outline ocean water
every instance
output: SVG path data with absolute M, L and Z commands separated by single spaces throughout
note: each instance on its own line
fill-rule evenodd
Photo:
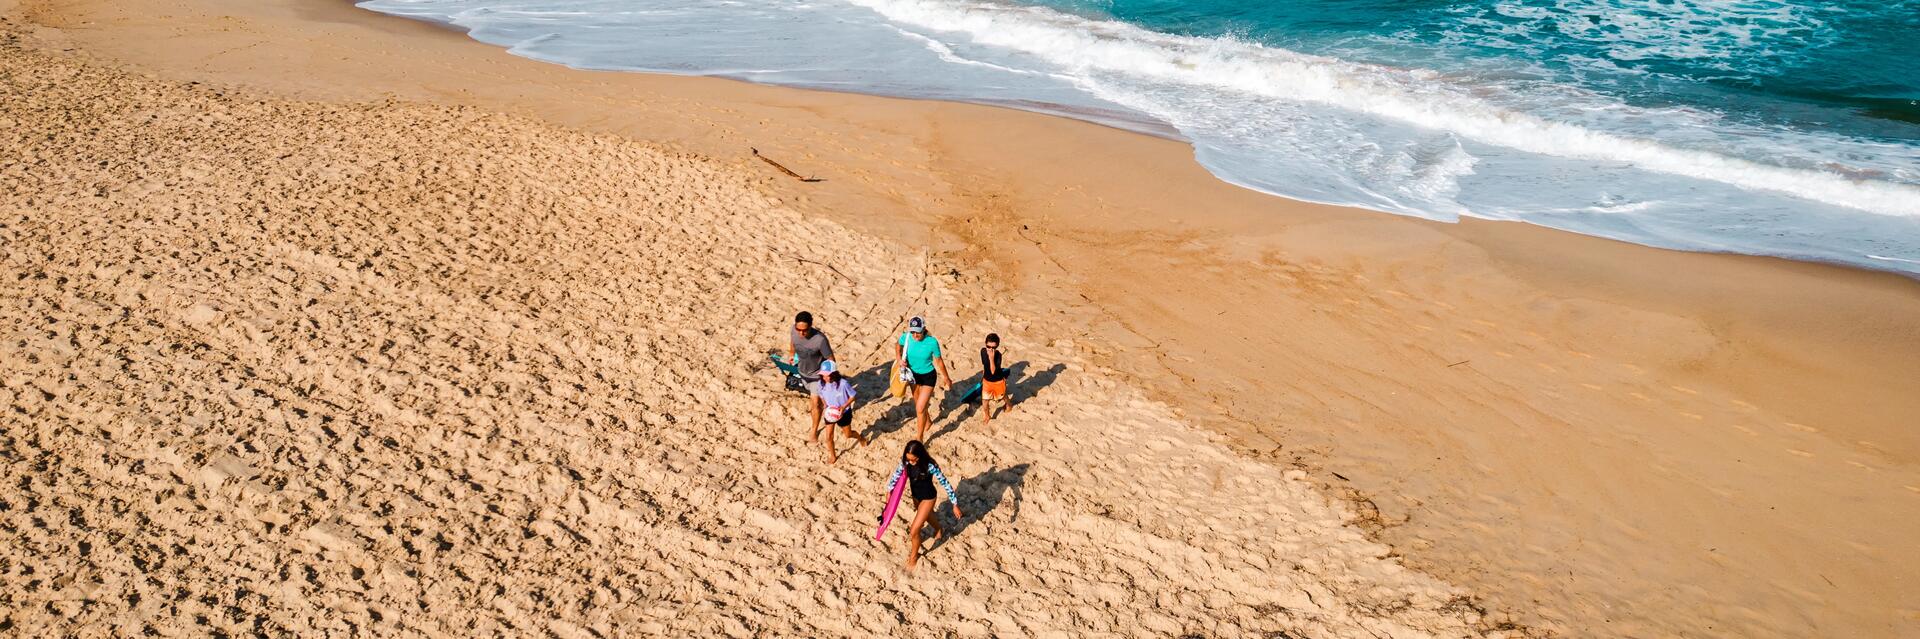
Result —
M 1193 144 L 1197 159 L 1222 180 L 1274 194 L 1440 220 L 1465 216 L 1518 221 L 1667 248 L 1783 256 L 1920 275 L 1920 0 L 1291 0 L 367 0 L 362 8 L 465 26 L 474 37 L 531 58 L 582 68 L 722 76 L 770 84 L 999 104 L 1177 135 Z

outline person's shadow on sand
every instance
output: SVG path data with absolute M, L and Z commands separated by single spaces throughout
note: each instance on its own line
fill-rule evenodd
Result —
M 1037 395 L 1040 390 L 1052 385 L 1067 368 L 1065 364 L 1057 363 L 1046 369 L 1028 376 L 1029 362 L 1023 361 L 1008 366 L 1009 375 L 1009 396 L 1016 403 L 1026 400 Z
M 888 362 L 878 364 L 856 374 L 850 378 L 856 388 L 860 398 L 855 405 L 855 411 L 878 411 L 879 417 L 861 431 L 861 435 L 872 441 L 880 435 L 895 432 L 911 424 L 913 418 L 911 400 L 904 401 L 893 398 L 888 393 L 891 383 L 892 365 Z M 904 418 L 895 416 L 902 411 L 904 405 Z
M 957 401 L 959 397 L 982 382 L 983 373 L 976 373 L 964 381 L 955 383 L 952 402 L 941 401 L 941 409 L 935 418 L 935 428 L 929 433 L 927 442 L 957 430 L 961 424 L 967 422 L 981 407 L 981 398 L 977 397 L 972 401 L 961 403 Z M 1053 384 L 1066 369 L 1066 365 L 1058 363 L 1029 377 L 1025 373 L 1031 365 L 1025 360 L 1008 366 L 1008 395 L 1013 407 L 1032 398 L 1041 390 Z M 910 423 L 912 416 L 909 411 L 907 419 Z
M 1023 498 L 1023 488 L 1025 476 L 1030 469 L 1031 463 L 1023 463 L 1003 469 L 994 468 L 973 477 L 963 480 L 956 489 L 962 492 L 963 513 L 967 516 L 946 526 L 944 535 L 922 554 L 930 554 L 961 533 L 974 522 L 978 521 L 1007 501 L 1010 495 L 1013 510 L 1008 519 L 1009 524 L 1017 522 L 1019 506 Z

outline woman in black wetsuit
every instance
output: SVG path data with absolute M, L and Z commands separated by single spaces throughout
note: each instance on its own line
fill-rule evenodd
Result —
M 934 530 L 933 541 L 938 539 L 945 534 L 933 514 L 936 499 L 935 482 L 944 489 L 955 519 L 964 517 L 957 503 L 957 494 L 920 440 L 911 440 L 905 447 L 900 464 L 887 484 L 886 491 L 890 494 L 899 481 L 907 481 L 913 508 L 909 530 L 909 546 L 905 567 L 910 571 L 916 566 L 920 553 L 923 526 L 931 525 Z

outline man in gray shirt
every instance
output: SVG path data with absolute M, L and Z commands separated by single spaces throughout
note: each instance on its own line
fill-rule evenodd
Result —
M 820 366 L 822 361 L 834 358 L 832 348 L 826 335 L 813 327 L 813 318 L 810 312 L 802 311 L 795 316 L 793 329 L 790 333 L 790 358 L 797 366 L 804 385 L 808 392 L 812 415 L 809 433 L 809 443 L 817 443 L 821 424 L 823 404 L 820 398 Z

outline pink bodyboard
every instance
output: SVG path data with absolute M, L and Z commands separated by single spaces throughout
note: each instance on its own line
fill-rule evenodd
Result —
M 890 493 L 875 535 L 876 540 L 882 539 L 884 534 L 894 517 L 900 504 L 908 482 L 907 478 L 903 474 Z

